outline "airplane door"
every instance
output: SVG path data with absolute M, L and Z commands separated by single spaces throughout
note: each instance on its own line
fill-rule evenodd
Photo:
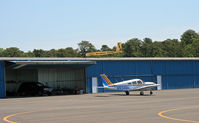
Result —
M 97 85 L 98 85 L 97 81 L 97 77 L 92 77 L 92 93 L 97 93 Z
M 157 90 L 162 90 L 162 76 L 161 75 L 157 75 L 157 84 L 161 85 L 157 87 Z

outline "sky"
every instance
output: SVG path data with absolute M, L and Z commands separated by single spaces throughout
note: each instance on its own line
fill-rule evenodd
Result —
M 169 38 L 174 39 L 180 39 L 180 37 L 187 29 L 192 29 L 199 33 L 199 0 L 0 0 L 0 48 L 17 47 L 24 51 L 31 51 L 34 49 L 42 49 L 46 50 L 64 48 L 69 47 L 78 48 L 78 43 L 85 40 L 90 42 L 99 49 L 104 43 L 110 47 L 115 46 L 119 41 L 124 43 L 131 38 L 136 38 L 143 39 L 147 37 L 151 38 L 154 41 L 162 41 Z

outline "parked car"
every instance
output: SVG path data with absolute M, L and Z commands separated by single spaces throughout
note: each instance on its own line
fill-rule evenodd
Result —
M 47 95 L 51 95 L 53 90 L 53 89 L 47 86 L 46 86 L 43 84 L 39 82 L 22 82 L 20 86 L 17 93 L 19 94 L 17 95 L 24 96 L 38 96 Z

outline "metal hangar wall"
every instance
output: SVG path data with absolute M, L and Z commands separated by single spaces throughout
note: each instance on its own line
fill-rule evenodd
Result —
M 0 58 L 0 98 L 5 97 L 6 95 L 6 89 L 9 89 L 8 82 L 11 82 L 12 80 L 21 81 L 26 81 L 30 80 L 39 81 L 46 83 L 55 88 L 62 87 L 71 87 L 73 88 L 78 84 L 80 87 L 84 87 L 85 93 L 109 92 L 101 88 L 97 88 L 97 86 L 103 86 L 100 78 L 100 74 L 106 74 L 113 83 L 121 81 L 130 79 L 139 78 L 145 81 L 152 81 L 159 82 L 161 79 L 161 89 L 171 89 L 194 88 L 199 88 L 199 58 Z M 74 83 L 77 83 L 75 86 Z M 53 83 L 56 82 L 57 84 Z
M 83 90 L 83 92 L 86 92 L 86 76 L 85 69 L 87 66 L 95 64 L 95 61 L 90 61 L 82 59 L 76 58 L 43 58 L 0 58 L 0 98 L 2 98 L 8 96 L 17 96 L 21 83 L 27 82 L 38 82 L 42 83 L 46 86 L 53 88 L 56 92 L 58 94 L 73 94 L 75 89 L 76 90 Z
M 0 98 L 5 97 L 6 93 L 5 95 L 5 72 L 4 74 L 5 71 L 4 62 L 0 61 Z
M 139 78 L 143 80 L 144 81 L 153 81 L 157 82 L 158 75 L 160 77 L 161 81 L 161 89 L 173 89 L 194 88 L 199 88 L 199 59 L 197 58 L 116 58 L 106 58 L 102 59 L 95 59 L 97 64 L 87 67 L 86 71 L 87 79 L 87 89 L 88 93 L 96 93 L 93 90 L 93 82 L 94 78 L 96 78 L 96 82 L 94 82 L 94 86 L 97 82 L 98 87 L 103 85 L 99 76 L 103 73 L 107 75 L 111 82 L 117 82 L 130 79 Z M 97 92 L 106 92 L 109 90 L 106 90 L 99 88 Z

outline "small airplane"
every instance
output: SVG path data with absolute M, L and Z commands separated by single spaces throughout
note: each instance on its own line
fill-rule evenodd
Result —
M 113 83 L 109 80 L 105 74 L 101 74 L 100 76 L 101 76 L 103 87 L 105 89 L 116 90 L 120 90 L 125 92 L 127 96 L 128 94 L 129 96 L 129 92 L 132 91 L 140 91 L 140 95 L 144 95 L 144 91 L 150 91 L 150 95 L 152 95 L 153 94 L 152 89 L 153 88 L 158 86 L 160 85 L 153 82 L 144 82 L 140 79 L 133 79 L 120 82 L 114 83 Z

